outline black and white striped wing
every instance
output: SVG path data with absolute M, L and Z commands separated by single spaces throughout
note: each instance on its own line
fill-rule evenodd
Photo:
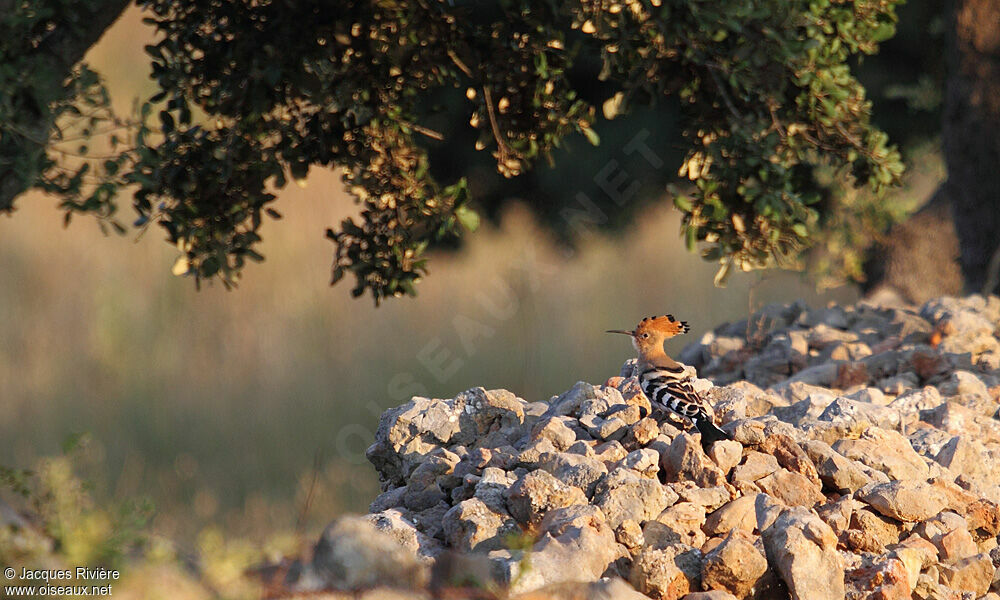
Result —
M 731 439 L 730 435 L 715 425 L 713 417 L 714 412 L 711 407 L 692 386 L 690 377 L 684 376 L 683 369 L 673 370 L 666 368 L 650 368 L 640 375 L 641 388 L 653 407 L 665 412 L 673 412 L 691 420 L 701 434 L 702 443 L 705 448 L 719 440 Z
M 644 372 L 641 377 L 641 388 L 654 407 L 664 411 L 671 411 L 685 417 L 695 420 L 704 418 L 711 420 L 711 410 L 707 408 L 705 402 L 692 386 L 689 379 L 671 371 L 663 369 L 651 369 Z

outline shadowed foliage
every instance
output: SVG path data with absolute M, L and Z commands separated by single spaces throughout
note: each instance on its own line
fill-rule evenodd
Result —
M 29 99 L 2 109 L 0 155 L 28 163 L 4 172 L 1 205 L 9 211 L 18 192 L 34 185 L 62 195 L 67 212 L 95 213 L 117 230 L 118 191 L 131 184 L 138 228 L 157 223 L 184 254 L 174 272 L 233 283 L 247 260 L 257 260 L 262 220 L 281 216 L 273 207 L 276 191 L 314 166 L 336 167 L 362 208 L 359 216 L 327 231 L 335 246 L 333 282 L 349 272 L 356 277 L 355 296 L 370 292 L 376 300 L 410 292 L 425 270 L 425 250 L 477 226 L 463 169 L 435 169 L 428 152 L 445 161 L 466 148 L 460 129 L 472 127 L 475 148 L 490 153 L 496 171 L 513 178 L 548 160 L 575 137 L 597 146 L 599 113 L 608 120 L 648 106 L 677 110 L 683 157 L 679 172 L 690 184 L 671 189 L 674 203 L 684 214 L 683 235 L 693 250 L 699 243 L 706 258 L 721 261 L 720 280 L 734 266 L 745 269 L 769 266 L 808 245 L 833 208 L 830 187 L 849 182 L 878 194 L 897 180 L 903 166 L 884 133 L 870 124 L 870 103 L 848 64 L 853 56 L 871 53 L 895 31 L 894 0 L 845 3 L 764 0 L 738 5 L 678 1 L 618 2 L 423 1 L 206 3 L 172 0 L 140 0 L 161 41 L 146 48 L 159 91 L 126 122 L 108 113 L 106 92 L 90 70 L 76 66 L 69 87 L 51 90 L 52 73 L 32 74 L 29 68 L 50 31 L 60 31 L 71 1 L 16 4 L 0 21 L 7 33 L 0 51 L 6 65 L 23 65 L 0 79 L 4 97 Z M 95 159 L 86 146 L 66 148 L 65 143 L 121 128 L 105 158 Z M 63 135 L 64 112 L 85 120 L 76 136 Z M 38 43 L 14 44 L 22 30 L 34 32 Z M 618 199 L 618 210 L 627 213 L 639 198 Z M 35 117 L 22 110 L 28 103 L 48 107 Z M 102 15 L 121 10 L 108 4 Z

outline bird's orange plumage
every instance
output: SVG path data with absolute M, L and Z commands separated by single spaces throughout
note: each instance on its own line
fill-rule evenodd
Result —
M 659 333 L 663 335 L 664 339 L 688 332 L 688 326 L 686 321 L 681 321 L 677 320 L 671 315 L 645 317 L 635 328 L 635 332 L 638 336 L 644 333 Z

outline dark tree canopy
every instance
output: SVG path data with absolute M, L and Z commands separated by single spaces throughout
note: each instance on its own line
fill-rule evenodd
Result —
M 880 195 L 903 171 L 899 155 L 870 119 L 871 105 L 850 67 L 853 57 L 871 53 L 894 33 L 896 0 L 707 2 L 680 0 L 479 1 L 475 0 L 260 1 L 139 0 L 161 41 L 147 48 L 158 91 L 128 123 L 108 113 L 106 94 L 95 75 L 80 65 L 61 86 L 32 70 L 52 31 L 59 31 L 78 0 L 0 1 L 0 34 L 0 210 L 12 210 L 15 195 L 34 186 L 59 194 L 67 213 L 92 213 L 118 229 L 118 193 L 131 184 L 138 228 L 157 224 L 186 255 L 176 271 L 232 283 L 247 260 L 261 260 L 257 247 L 264 218 L 280 216 L 273 206 L 278 190 L 316 165 L 338 168 L 362 212 L 327 231 L 335 247 L 333 282 L 352 272 L 357 296 L 369 291 L 376 300 L 409 292 L 425 270 L 425 250 L 478 224 L 465 178 L 432 164 L 428 156 L 471 151 L 462 128 L 475 131 L 475 148 L 491 155 L 497 171 L 508 178 L 545 166 L 559 148 L 580 139 L 597 146 L 599 119 L 626 118 L 631 110 L 676 106 L 685 147 L 680 173 L 689 185 L 672 189 L 688 244 L 727 269 L 765 267 L 808 246 L 829 213 L 830 181 L 849 182 Z M 70 113 L 82 120 L 80 138 L 124 128 L 108 156 L 95 159 L 54 123 Z

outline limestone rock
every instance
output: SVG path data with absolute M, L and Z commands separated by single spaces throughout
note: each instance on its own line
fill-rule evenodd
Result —
M 739 529 L 749 533 L 753 531 L 757 526 L 755 507 L 756 496 L 742 496 L 729 502 L 710 514 L 707 518 L 704 527 L 705 534 L 716 535 L 725 534 L 735 529 Z
M 907 600 L 911 598 L 911 587 L 907 570 L 902 561 L 896 558 L 889 558 L 873 564 L 862 566 L 847 573 L 847 599 L 852 600 L 865 600 L 871 598 L 877 598 L 881 600 Z
M 904 480 L 878 484 L 870 484 L 858 490 L 855 496 L 867 503 L 883 515 L 902 521 L 915 522 L 927 519 L 935 515 L 945 507 L 946 501 L 942 493 L 929 484 L 919 480 Z
M 731 470 L 739 463 L 742 457 L 743 445 L 734 440 L 722 440 L 711 445 L 708 451 L 708 455 L 724 474 L 728 475 Z
M 996 569 L 988 554 L 979 554 L 961 560 L 951 566 L 945 566 L 940 569 L 940 581 L 952 589 L 971 592 L 977 597 L 984 595 L 989 590 Z
M 770 495 L 784 504 L 791 506 L 798 506 L 811 507 L 826 500 L 820 490 L 820 486 L 799 473 L 782 468 L 756 481 L 757 486 L 765 493 Z
M 914 528 L 914 532 L 932 543 L 936 548 L 941 562 L 945 564 L 952 564 L 979 553 L 979 549 L 969 530 L 969 526 L 965 518 L 956 513 L 949 511 L 943 511 L 922 522 Z
M 365 517 L 376 529 L 389 535 L 400 545 L 413 554 L 420 560 L 426 562 L 438 556 L 443 550 L 441 542 L 417 529 L 415 525 L 406 519 L 398 509 L 391 509 L 384 511 L 370 514 Z
M 630 519 L 623 521 L 615 530 L 615 534 L 616 540 L 630 550 L 643 547 L 645 543 L 645 539 L 643 536 L 643 530 L 637 522 Z
M 766 496 L 762 495 L 757 498 L 757 517 L 766 552 L 768 564 L 775 567 L 788 587 L 793 600 L 842 600 L 845 595 L 844 570 L 843 562 L 836 549 L 837 539 L 831 528 L 816 515 L 801 507 L 780 509 L 775 516 L 764 500 Z
M 615 578 L 603 578 L 594 582 L 567 582 L 550 584 L 533 591 L 509 597 L 510 600 L 648 600 L 646 596 L 642 595 L 621 579 Z
M 643 536 L 647 545 L 655 547 L 662 547 L 678 543 L 694 547 L 701 547 L 707 540 L 702 530 L 706 516 L 704 507 L 688 502 L 679 502 L 661 512 L 655 519 L 647 522 L 643 529 Z
M 816 309 L 772 304 L 742 322 L 721 325 L 679 354 L 693 376 L 698 367 L 696 385 L 732 438 L 703 450 L 698 437 L 654 413 L 638 385 L 634 359 L 599 387 L 583 382 L 546 402 L 526 402 L 508 391 L 474 388 L 449 399 L 416 398 L 383 414 L 368 456 L 378 472 L 383 492 L 371 503 L 368 520 L 383 537 L 363 541 L 407 552 L 413 564 L 382 569 L 405 586 L 418 585 L 428 565 L 466 569 L 473 580 L 515 585 L 511 598 L 534 589 L 553 598 L 634 597 L 638 594 L 613 575 L 627 576 L 642 592 L 656 598 L 847 598 L 974 598 L 1000 600 L 993 577 L 1000 560 L 1000 414 L 1000 298 L 971 297 L 934 299 L 922 308 L 886 307 L 870 302 Z M 361 549 L 340 575 L 322 570 L 329 548 L 303 567 L 299 590 L 382 581 L 364 574 L 382 568 Z M 753 583 L 764 554 L 770 567 Z M 533 539 L 528 552 L 515 541 Z
M 418 588 L 426 583 L 429 571 L 416 557 L 388 534 L 378 529 L 364 517 L 346 516 L 335 521 L 326 528 L 315 547 L 311 567 L 327 587 L 343 590 L 352 590 L 380 586 Z
M 581 489 L 563 483 L 546 471 L 542 470 L 528 472 L 519 478 L 509 490 L 507 496 L 507 502 L 511 515 L 521 523 L 539 523 L 548 511 L 577 504 L 587 504 L 588 500 Z
M 926 478 L 930 474 L 927 465 L 913 449 L 906 438 L 897 432 L 884 430 L 873 427 L 865 430 L 859 439 L 842 439 L 832 445 L 834 450 L 845 457 L 859 462 L 884 473 L 892 480 Z
M 819 416 L 818 420 L 835 423 L 858 424 L 872 424 L 887 429 L 897 429 L 900 425 L 900 413 L 890 408 L 853 400 L 841 397 L 829 404 Z
M 616 528 L 625 520 L 632 520 L 642 522 L 656 517 L 668 506 L 677 501 L 678 495 L 668 488 L 661 485 L 658 481 L 644 477 L 633 471 L 618 468 L 599 482 L 594 495 L 594 505 L 601 509 L 612 529 Z
M 661 548 L 645 548 L 636 559 L 631 570 L 630 581 L 637 590 L 656 600 L 678 600 L 690 592 L 699 588 L 700 582 L 702 557 L 700 550 L 681 544 L 677 544 Z
M 538 466 L 551 474 L 564 483 L 578 488 L 584 491 L 588 498 L 592 496 L 598 481 L 607 473 L 607 469 L 602 462 L 594 458 L 567 453 L 546 453 L 541 455 Z
M 704 452 L 698 440 L 693 435 L 682 433 L 675 438 L 667 451 L 661 455 L 661 467 L 668 481 L 690 480 L 701 486 L 708 487 L 722 485 L 725 481 L 725 475 Z
M 508 515 L 496 512 L 478 498 L 471 498 L 457 504 L 443 515 L 442 525 L 445 538 L 451 547 L 463 551 L 487 551 L 503 547 L 505 536 L 517 530 L 516 522 Z
M 619 555 L 619 547 L 612 532 L 600 510 L 592 506 L 571 506 L 550 511 L 541 524 L 541 537 L 532 547 L 530 560 L 531 568 L 519 576 L 515 569 L 512 580 L 505 583 L 513 583 L 511 591 L 522 592 L 561 582 L 590 582 L 599 580 L 608 567 Z M 519 556 L 508 561 L 509 566 L 520 565 Z
M 732 477 L 734 481 L 749 481 L 754 482 L 778 470 L 780 467 L 777 460 L 774 456 L 760 452 L 754 451 L 748 451 L 742 463 L 735 467 L 733 471 Z
M 810 440 L 804 443 L 806 450 L 813 459 L 820 479 L 824 487 L 839 493 L 851 493 L 873 481 L 865 472 L 857 462 L 846 458 L 835 451 L 826 443 L 816 440 Z
M 536 440 L 541 439 L 545 439 L 549 440 L 557 451 L 564 451 L 577 440 L 576 433 L 566 424 L 572 421 L 570 417 L 551 416 L 541 418 L 535 423 L 531 431 L 531 439 Z
M 754 545 L 752 536 L 747 532 L 737 529 L 731 532 L 722 543 L 717 546 L 704 557 L 701 575 L 702 586 L 707 589 L 725 591 L 738 598 L 747 598 L 767 570 L 767 561 Z
M 776 433 L 768 436 L 759 447 L 760 451 L 774 456 L 780 466 L 788 470 L 799 474 L 813 481 L 819 481 L 816 467 L 809 455 L 799 444 L 788 435 Z
M 727 592 L 719 590 L 711 590 L 713 591 L 701 592 L 695 592 L 685 595 L 681 600 L 736 600 L 735 597 Z

